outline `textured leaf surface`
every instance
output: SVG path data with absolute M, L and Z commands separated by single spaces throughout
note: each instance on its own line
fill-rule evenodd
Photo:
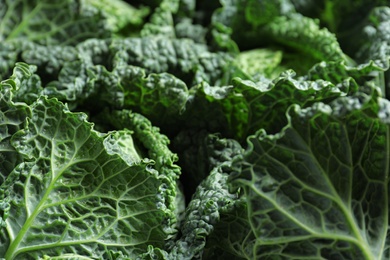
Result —
M 388 0 L 318 0 L 161 0 L 0 0 L 0 154 L 0 259 L 153 259 L 360 259 L 386 259 L 390 257 L 388 204 L 390 85 L 390 12 Z
M 289 111 L 289 123 L 280 134 L 268 135 L 262 130 L 250 138 L 250 146 L 242 160 L 235 165 L 239 171 L 239 177 L 232 182 L 243 186 L 248 205 L 248 217 L 252 231 L 256 238 L 246 242 L 252 245 L 251 253 L 247 257 L 251 259 L 272 259 L 276 257 L 295 259 L 309 258 L 314 259 L 387 259 L 389 254 L 388 229 L 389 216 L 388 199 L 388 184 L 390 148 L 389 131 L 389 104 L 387 100 L 372 98 L 363 95 L 355 98 L 351 97 L 341 98 L 329 105 L 318 103 L 306 110 L 294 105 Z
M 0 85 L 0 161 L 0 230 L 2 230 L 6 225 L 5 221 L 9 215 L 10 205 L 8 202 L 8 198 L 10 191 L 9 187 L 13 183 L 14 179 L 10 174 L 16 166 L 23 161 L 22 157 L 11 144 L 11 137 L 19 130 L 24 127 L 26 117 L 30 115 L 30 109 L 26 104 L 13 102 L 12 100 L 16 90 L 20 88 L 23 82 L 31 76 L 30 67 L 25 64 L 17 64 L 10 79 L 1 82 Z M 1 232 L 0 239 L 1 241 L 4 236 L 3 232 Z
M 190 98 L 191 102 L 188 102 L 184 115 L 187 119 L 185 123 L 192 128 L 203 127 L 207 129 L 211 132 L 221 132 L 226 136 L 232 136 L 240 141 L 247 136 L 254 133 L 260 128 L 264 128 L 268 131 L 273 132 L 277 132 L 286 124 L 286 119 L 280 116 L 291 104 L 300 104 L 303 106 L 310 105 L 316 101 L 327 100 L 331 100 L 338 96 L 343 95 L 347 93 L 356 91 L 357 87 L 355 81 L 347 80 L 339 84 L 333 84 L 327 81 L 319 80 L 314 81 L 297 79 L 294 72 L 290 70 L 283 73 L 272 81 L 266 79 L 256 82 L 249 80 L 245 80 L 238 78 L 234 78 L 233 82 L 233 86 L 210 86 L 206 84 L 201 85 L 197 88 L 193 88 L 190 92 Z
M 174 248 L 169 252 L 172 259 L 184 259 L 199 258 L 203 253 L 203 249 L 205 245 L 205 238 L 213 232 L 214 225 L 219 222 L 220 212 L 224 210 L 228 210 L 236 204 L 237 195 L 228 191 L 226 179 L 228 178 L 227 174 L 221 173 L 218 168 L 215 168 L 199 187 L 186 210 L 186 216 L 183 224 L 181 228 L 182 236 L 179 240 L 177 240 Z
M 144 22 L 145 18 L 150 12 L 149 8 L 145 6 L 141 6 L 140 8 L 136 8 L 129 4 L 123 1 L 117 0 L 86 0 L 87 3 L 93 6 L 102 11 L 107 18 L 107 23 L 111 30 L 118 35 L 127 37 L 130 35 L 137 34 L 139 29 Z
M 9 201 L 11 205 L 10 216 L 6 220 L 7 228 L 2 230 L 8 235 L 1 242 L 4 246 L 1 253 L 8 259 L 22 258 L 27 259 L 35 259 L 44 255 L 59 256 L 63 254 L 78 255 L 101 258 L 107 258 L 108 250 L 122 251 L 129 255 L 136 255 L 145 249 L 147 244 L 162 245 L 165 238 L 162 223 L 165 214 L 158 207 L 161 182 L 156 171 L 149 167 L 147 161 L 133 160 L 126 156 L 126 149 L 120 144 L 127 139 L 125 131 L 105 137 L 92 130 L 92 125 L 87 122 L 84 114 L 70 112 L 60 103 L 54 99 L 39 98 L 32 106 L 32 117 L 28 121 L 26 129 L 20 131 L 12 137 L 12 143 L 18 152 L 24 156 L 25 162 L 18 165 L 11 174 L 16 178 L 11 187 L 12 192 Z
M 64 0 L 66 1 L 55 0 L 57 1 L 37 0 L 32 1 L 20 0 L 15 1 L 11 0 L 1 0 L 0 3 L 1 8 L 0 13 L 0 39 L 8 41 L 17 38 L 21 38 L 47 45 L 59 44 L 64 45 L 69 44 L 73 45 L 88 38 L 99 38 L 106 37 L 110 35 L 109 31 L 106 27 L 104 17 L 100 11 L 88 5 L 84 5 L 84 1 Z

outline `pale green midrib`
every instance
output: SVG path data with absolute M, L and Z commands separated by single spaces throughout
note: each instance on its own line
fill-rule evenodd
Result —
M 65 242 L 58 242 L 39 245 L 32 246 L 28 247 L 25 247 L 17 251 L 17 255 L 18 254 L 30 251 L 40 251 L 51 248 L 60 246 L 63 247 L 76 245 L 92 243 L 97 243 L 99 238 L 108 232 L 106 231 L 111 228 L 117 222 L 113 222 L 112 225 L 108 226 L 102 233 L 97 236 L 91 239 L 81 240 L 77 240 Z M 142 241 L 142 242 L 123 244 L 125 243 L 99 243 L 106 246 L 115 247 L 131 247 L 136 246 L 141 244 L 146 241 Z
M 364 239 L 361 235 L 359 227 L 356 224 L 355 218 L 351 215 L 352 209 L 344 203 L 335 189 L 330 180 L 327 176 L 328 176 L 325 171 L 321 166 L 316 158 L 317 157 L 313 157 L 318 167 L 323 173 L 328 184 L 335 199 L 334 200 L 341 210 L 346 218 L 348 223 L 347 223 L 350 227 L 352 232 L 355 236 L 356 239 L 354 244 L 362 250 L 363 255 L 365 255 L 367 260 L 376 259 L 373 255 L 369 247 Z M 342 127 L 344 135 L 347 139 L 349 155 L 351 165 L 353 165 L 352 155 L 351 148 L 351 143 L 349 139 L 348 132 L 345 128 L 344 122 L 337 119 Z M 348 204 L 351 205 L 351 198 L 349 198 Z M 352 179 L 350 182 L 352 186 Z M 311 151 L 310 147 L 307 148 Z
M 96 258 L 92 258 L 76 254 L 68 253 L 69 254 L 64 254 L 60 256 L 52 256 L 51 255 L 50 260 L 63 259 L 72 259 L 89 260 L 96 260 Z
M 368 260 L 375 259 L 381 259 L 373 255 L 373 249 L 361 235 L 360 230 L 357 224 L 353 215 L 351 215 L 352 209 L 350 208 L 348 209 L 341 199 L 339 204 L 348 220 L 348 222 L 354 233 L 358 239 L 357 243 L 355 245 L 362 250 L 362 252 Z M 385 206 L 384 204 L 386 214 L 385 219 L 385 223 L 387 223 L 388 215 L 388 202 L 387 204 L 388 197 L 384 195 L 385 202 Z M 386 242 L 387 229 L 383 229 L 383 237 L 381 240 L 383 244 L 382 248 L 384 248 L 384 243 Z M 389 129 L 387 129 L 387 140 L 386 138 L 387 149 L 386 153 L 389 153 L 390 144 L 389 143 Z M 365 144 L 369 143 L 369 134 L 366 134 Z M 387 167 L 385 171 L 387 177 L 389 172 L 388 166 L 389 168 L 389 161 L 386 166 Z M 371 133 L 372 131 L 373 123 L 370 123 L 370 127 L 368 132 Z M 388 188 L 385 184 L 385 190 L 387 195 Z M 377 181 L 371 181 L 371 183 L 378 182 L 383 184 L 383 182 Z M 384 253 L 382 249 L 381 252 L 377 252 L 381 255 Z M 350 197 L 348 204 L 351 205 L 351 199 Z M 358 161 L 362 161 L 362 157 L 360 157 Z M 349 144 L 349 148 L 353 147 Z M 351 143 L 348 139 L 348 143 L 351 144 Z M 367 176 L 366 177 L 367 179 L 371 179 Z M 350 158 L 351 162 L 352 162 L 352 157 Z M 363 156 L 363 153 L 360 155 Z M 352 187 L 349 188 L 352 190 Z M 352 186 L 352 180 L 351 183 Z M 344 124 L 343 127 L 344 129 Z
M 58 242 L 49 244 L 29 247 L 25 247 L 17 250 L 17 248 L 27 232 L 30 228 L 31 224 L 40 213 L 49 206 L 44 204 L 51 193 L 57 180 L 61 177 L 64 171 L 72 165 L 79 162 L 84 161 L 89 161 L 93 159 L 85 160 L 75 160 L 75 156 L 78 155 L 76 151 L 69 161 L 65 166 L 61 168 L 58 174 L 52 174 L 52 176 L 56 176 L 52 180 L 49 186 L 41 200 L 33 212 L 23 225 L 23 227 L 14 240 L 10 245 L 5 255 L 5 259 L 14 259 L 14 257 L 21 253 L 32 250 L 44 249 L 59 245 L 64 246 L 83 243 L 88 243 L 97 242 L 98 239 L 107 232 L 108 229 L 113 226 L 117 222 L 115 221 L 110 225 L 98 236 L 93 239 L 80 241 L 81 240 L 66 243 L 58 241 Z M 99 184 L 98 188 L 94 192 L 101 187 L 105 181 L 115 177 L 117 174 L 108 178 L 103 182 Z M 137 243 L 127 244 L 125 246 L 132 246 L 139 245 L 140 242 Z M 82 144 L 75 149 L 77 150 L 90 138 L 86 138 Z M 117 173 L 119 174 L 128 169 L 130 167 L 126 167 Z M 145 179 L 145 180 L 137 184 L 136 186 L 142 185 L 148 178 Z M 147 213 L 145 212 L 138 212 L 138 214 L 131 215 L 132 217 L 137 215 Z M 114 243 L 110 246 L 124 246 L 123 244 L 114 244 Z M 103 149 L 96 157 L 98 157 L 105 150 Z M 56 168 L 52 165 L 51 165 L 52 169 Z M 123 218 L 117 218 L 118 221 Z M 76 199 L 68 201 L 76 201 Z M 90 197 L 91 193 L 89 196 L 83 196 L 86 197 Z M 54 203 L 49 205 L 55 205 Z M 131 188 L 134 189 L 133 185 Z M 61 200 L 61 205 L 63 202 Z
M 20 253 L 26 251 L 22 249 L 21 250 L 17 250 L 17 248 L 27 232 L 30 228 L 32 223 L 35 219 L 46 207 L 44 207 L 45 204 L 47 199 L 51 193 L 54 187 L 53 187 L 57 180 L 60 178 L 67 167 L 63 167 L 61 172 L 60 172 L 52 180 L 44 195 L 35 209 L 25 222 L 21 230 L 18 234 L 15 239 L 10 245 L 5 255 L 5 258 L 10 260 L 14 259 L 14 257 Z M 54 174 L 51 170 L 48 174 L 52 173 L 53 177 L 55 175 Z M 43 246 L 40 247 L 43 248 Z
M 380 250 L 378 257 L 378 260 L 383 259 L 384 251 L 385 253 L 386 241 L 387 234 L 389 231 L 389 225 L 386 231 L 385 229 L 380 240 L 382 241 L 382 242 L 379 248 Z M 388 186 L 389 184 L 390 176 L 390 160 L 388 160 L 386 166 L 385 171 L 386 181 L 385 190 L 385 194 L 389 194 Z M 387 126 L 386 137 L 386 152 L 385 150 L 386 155 L 385 158 L 390 158 L 390 126 Z M 384 223 L 388 223 L 389 221 L 389 209 L 388 205 L 389 201 L 388 200 L 388 196 L 385 196 L 385 210 L 386 214 L 385 216 Z
M 333 239 L 338 238 L 355 244 L 360 242 L 360 240 L 350 236 L 343 236 L 339 234 L 335 235 L 336 234 L 331 234 L 324 232 L 320 233 L 310 228 L 306 225 L 300 221 L 294 216 L 293 216 L 287 211 L 283 208 L 278 205 L 274 200 L 270 199 L 268 199 L 268 197 L 261 196 L 261 194 L 258 195 L 264 198 L 267 198 L 270 203 L 280 212 L 285 216 L 288 216 L 288 218 L 304 230 L 310 234 L 305 236 L 300 236 L 296 240 L 298 241 L 302 240 L 302 237 L 308 237 L 325 238 L 335 240 Z M 288 242 L 288 240 L 295 241 L 295 240 L 296 239 L 277 238 L 279 239 L 275 239 L 276 244 L 277 244 L 281 242 Z M 251 223 L 252 229 L 252 230 L 256 230 L 252 225 Z M 273 244 L 271 243 L 264 243 L 265 244 Z M 263 244 L 264 241 L 262 241 L 262 245 Z M 247 205 L 251 205 L 250 203 Z
M 92 238 L 83 240 L 77 240 L 64 242 L 60 240 L 54 243 L 50 243 L 37 245 L 33 246 L 25 247 L 17 251 L 15 255 L 25 252 L 43 250 L 59 246 L 63 247 L 68 246 L 84 244 L 91 243 L 99 243 L 106 246 L 115 247 L 133 247 L 139 245 L 148 241 L 150 242 L 154 241 L 149 239 L 150 235 L 150 233 L 144 241 L 138 241 L 135 243 L 100 243 L 98 240 L 104 235 L 115 225 L 117 221 L 121 220 L 124 218 L 119 218 L 117 217 L 116 221 L 114 221 L 109 225 L 102 231 L 97 235 Z M 142 214 L 150 212 L 151 211 L 142 211 L 135 215 L 131 215 L 131 217 L 138 215 L 142 215 Z M 157 240 L 156 240 L 156 242 L 161 242 Z M 154 211 L 158 211 L 157 209 Z
M 54 187 L 53 187 L 57 180 L 60 178 L 67 167 L 63 167 L 56 176 L 53 171 L 54 167 L 52 164 L 53 160 L 53 155 L 51 155 L 51 162 L 50 166 L 52 170 L 48 172 L 47 174 L 51 174 L 53 177 L 44 195 L 31 215 L 28 217 L 19 233 L 18 234 L 15 239 L 10 245 L 7 250 L 5 256 L 6 259 L 13 260 L 16 255 L 20 253 L 20 250 L 17 249 L 20 243 L 29 229 L 32 223 L 40 212 L 43 210 L 47 199 L 51 193 Z M 51 153 L 53 153 L 54 148 L 52 147 Z M 74 159 L 76 152 L 71 158 Z M 83 144 L 89 139 L 87 137 Z M 71 160 L 66 166 L 70 165 Z M 54 145 L 52 141 L 52 146 Z M 28 211 L 26 208 L 26 213 Z M 57 128 L 58 131 L 58 125 Z
M 49 38 L 54 35 L 58 32 L 61 31 L 74 23 L 74 21 L 70 21 L 66 23 L 64 23 L 60 26 L 58 26 L 53 30 L 48 31 L 45 33 L 40 33 L 39 35 L 31 37 L 29 36 L 28 38 L 33 41 L 38 40 L 41 38 Z M 68 45 L 68 42 L 72 41 L 73 39 L 69 37 L 67 37 L 67 40 L 63 39 L 63 41 L 57 44 L 62 45 Z M 80 38 L 80 34 L 76 36 Z M 89 34 L 86 32 L 84 32 L 84 34 Z
M 40 212 L 42 207 L 45 203 L 46 200 L 50 194 L 52 190 L 54 182 L 51 182 L 49 186 L 44 195 L 35 209 L 25 222 L 22 228 L 18 234 L 15 239 L 10 245 L 5 255 L 5 259 L 10 260 L 14 259 L 14 258 L 18 253 L 19 255 L 19 250 L 17 250 L 17 248 L 24 237 L 26 233 L 29 229 L 32 223 Z
M 129 168 L 125 168 L 120 171 L 119 171 L 115 174 L 112 175 L 108 178 L 104 179 L 95 190 L 91 193 L 90 194 L 71 199 L 58 201 L 59 202 L 43 205 L 45 206 L 41 209 L 43 210 L 52 207 L 58 206 L 62 204 L 67 203 L 75 202 L 80 200 L 87 199 L 93 196 L 94 196 L 98 195 L 96 193 L 106 181 L 116 177 L 118 175 L 122 173 L 128 169 Z M 143 181 L 139 182 L 126 191 L 126 193 L 139 186 L 145 183 L 150 177 L 146 178 Z M 100 198 L 105 198 L 109 199 L 111 198 L 107 196 L 103 196 L 99 195 Z M 144 197 L 138 197 L 135 199 L 139 199 Z M 147 196 L 143 196 L 146 197 L 151 196 L 149 195 Z M 81 161 L 76 161 L 79 162 Z
M 311 234 L 318 234 L 318 232 L 317 232 L 308 226 L 303 223 L 298 219 L 294 216 L 290 214 L 283 208 L 279 206 L 277 202 L 273 199 L 266 196 L 262 196 L 262 194 L 258 193 L 256 188 L 254 186 L 252 189 L 256 194 L 257 192 L 258 196 L 262 197 L 272 204 L 278 211 L 282 212 L 283 215 L 288 216 L 288 218 L 300 227 L 307 232 Z M 265 155 L 268 159 L 268 160 L 273 161 L 280 166 L 290 173 L 289 176 L 304 187 L 308 188 L 309 187 L 309 190 L 314 192 L 315 193 L 333 200 L 333 198 L 326 194 L 308 186 L 294 175 L 290 170 L 289 168 L 284 165 L 286 164 L 284 164 L 275 158 L 271 156 L 266 152 Z M 281 147 L 284 149 L 288 150 L 293 151 L 293 149 L 289 149 L 288 147 Z M 250 223 L 252 230 L 256 230 L 255 229 L 252 224 L 251 220 Z M 249 187 L 250 185 L 251 187 L 251 182 L 249 182 Z M 250 201 L 247 205 L 251 205 Z M 300 153 L 304 154 L 306 153 L 302 152 Z M 248 184 L 243 183 L 245 184 L 243 185 L 248 185 Z M 296 152 L 295 149 L 294 152 Z M 253 208 L 252 211 L 253 213 Z
M 307 237 L 312 237 L 333 239 L 337 238 L 356 244 L 360 243 L 361 241 L 360 240 L 350 236 L 345 236 L 338 234 L 337 235 L 324 232 L 320 233 L 314 230 L 298 219 L 283 208 L 278 205 L 274 200 L 269 199 L 268 202 L 269 202 L 280 212 L 287 217 L 301 228 L 310 234 L 311 235 L 307 235 Z M 279 242 L 278 243 L 287 241 L 289 239 L 280 239 L 281 238 L 274 240 Z M 331 197 L 327 196 L 325 196 L 335 201 Z M 322 193 L 318 193 L 317 191 L 317 194 L 324 194 Z M 255 230 L 253 226 L 252 228 L 254 230 Z M 298 239 L 296 240 L 300 240 L 302 239 Z
M 322 239 L 337 240 L 341 240 L 346 241 L 351 243 L 355 243 L 359 242 L 355 239 L 349 236 L 345 235 L 341 235 L 337 234 L 337 235 L 330 233 L 313 233 L 311 234 L 292 237 L 286 237 L 271 239 L 263 239 L 261 242 L 262 245 L 273 245 L 283 243 L 287 243 L 303 241 L 310 239 L 316 239 L 320 238 Z
M 349 241 L 355 241 L 356 246 L 362 249 L 362 253 L 368 258 L 365 259 L 377 259 L 373 255 L 369 247 L 359 231 L 359 229 L 356 225 L 355 219 L 351 214 L 351 209 L 347 208 L 345 204 L 337 192 L 334 188 L 325 171 L 321 166 L 315 156 L 312 157 L 317 166 L 317 168 L 321 170 L 330 188 L 334 198 L 333 201 L 335 201 L 342 211 L 348 222 L 348 224 L 356 237 L 357 238 Z M 306 144 L 308 151 L 310 151 L 310 154 L 314 154 L 311 149 L 311 144 L 308 144 L 301 138 L 301 141 Z M 340 124 L 343 128 L 344 133 L 346 138 L 348 138 L 348 134 L 344 126 L 343 122 L 340 122 Z M 349 152 L 351 165 L 353 163 L 352 159 L 352 155 L 351 151 Z M 298 132 L 298 137 L 302 137 L 299 134 Z M 348 139 L 348 143 L 350 144 L 350 140 Z M 351 148 L 351 145 L 348 147 Z
M 387 76 L 385 76 L 385 72 L 384 71 L 380 71 L 382 72 L 379 72 L 378 83 L 377 83 L 380 88 L 382 93 L 381 94 L 382 97 L 385 98 L 386 98 L 386 96 L 390 93 L 388 93 L 385 91 L 389 88 L 387 88 L 386 83 L 387 79 L 386 81 Z
M 313 192 L 313 193 L 321 196 L 327 198 L 332 201 L 336 201 L 334 197 L 328 194 L 317 189 L 315 189 L 309 186 L 305 183 L 299 179 L 291 172 L 289 168 L 285 166 L 282 162 L 273 157 L 270 157 L 268 154 L 266 155 L 268 159 L 273 161 L 281 166 L 281 167 L 286 169 L 286 171 L 290 172 L 291 179 L 293 179 L 303 187 L 309 191 Z M 275 202 L 275 204 L 273 200 L 269 200 L 274 206 L 274 207 L 279 209 L 280 211 L 285 212 L 285 215 L 290 216 L 289 218 L 297 224 L 303 229 L 311 233 L 317 233 L 317 232 L 313 230 L 306 225 L 300 221 L 295 217 L 289 214 Z M 294 150 L 287 147 L 282 147 L 287 150 L 294 151 L 295 153 L 299 153 L 298 152 Z M 309 153 L 300 152 L 300 153 L 305 154 L 310 155 Z M 261 194 L 258 195 L 261 196 Z
M 37 5 L 34 9 L 30 11 L 30 12 L 27 16 L 23 17 L 22 21 L 17 27 L 13 29 L 11 33 L 7 36 L 6 41 L 11 40 L 15 38 L 17 38 L 18 34 L 21 32 L 28 26 L 30 19 L 38 13 L 42 7 L 41 5 Z M 24 15 L 24 9 L 22 12 L 23 12 Z

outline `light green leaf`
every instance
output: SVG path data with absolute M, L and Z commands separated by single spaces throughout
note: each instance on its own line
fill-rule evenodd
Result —
M 278 77 L 283 70 L 286 70 L 281 64 L 283 56 L 283 52 L 280 50 L 274 50 L 270 48 L 264 49 L 255 49 L 239 53 L 236 58 L 237 66 L 241 68 L 244 72 L 248 74 L 253 78 L 259 79 L 261 76 L 272 79 Z
M 5 226 L 2 230 L 0 255 L 4 255 L 6 259 L 37 259 L 46 255 L 52 257 L 62 257 L 72 254 L 92 258 L 107 259 L 109 250 L 120 251 L 127 255 L 134 256 L 146 251 L 147 245 L 163 246 L 166 238 L 164 219 L 169 210 L 165 208 L 163 182 L 149 160 L 136 158 L 132 160 L 130 154 L 125 154 L 129 148 L 123 148 L 123 138 L 128 139 L 129 132 L 120 132 L 107 135 L 102 135 L 92 129 L 92 124 L 87 122 L 85 114 L 69 112 L 66 107 L 56 100 L 42 97 L 31 106 L 32 116 L 28 119 L 26 128 L 12 135 L 12 144 L 18 153 L 24 157 L 24 162 L 15 167 L 10 175 L 15 181 L 10 185 L 7 199 L 11 206 Z
M 31 1 L 19 0 L 1 0 L 0 3 L 1 8 L 0 13 L 0 40 L 5 41 L 20 38 L 47 45 L 65 45 L 69 44 L 73 45 L 88 38 L 101 38 L 109 36 L 110 32 L 107 27 L 105 19 L 101 12 L 83 1 L 67 0 L 57 0 L 53 1 L 49 0 L 35 0 Z

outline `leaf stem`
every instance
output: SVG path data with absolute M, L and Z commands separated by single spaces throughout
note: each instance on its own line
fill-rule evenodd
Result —
M 17 254 L 19 253 L 17 249 L 22 240 L 29 229 L 32 223 L 40 212 L 42 208 L 50 194 L 52 190 L 50 185 L 46 191 L 44 195 L 37 206 L 32 213 L 26 220 L 20 231 L 15 238 L 15 240 L 10 243 L 10 245 L 7 250 L 5 255 L 5 259 L 10 260 L 14 259 Z

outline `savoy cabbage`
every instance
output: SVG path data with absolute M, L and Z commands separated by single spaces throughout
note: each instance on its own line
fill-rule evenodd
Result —
M 108 1 L 88 0 L 0 0 L 0 259 L 7 259 L 355 259 L 390 259 L 390 210 L 389 205 L 390 145 L 390 6 L 388 1 L 236 0 L 203 1 L 187 0 Z

